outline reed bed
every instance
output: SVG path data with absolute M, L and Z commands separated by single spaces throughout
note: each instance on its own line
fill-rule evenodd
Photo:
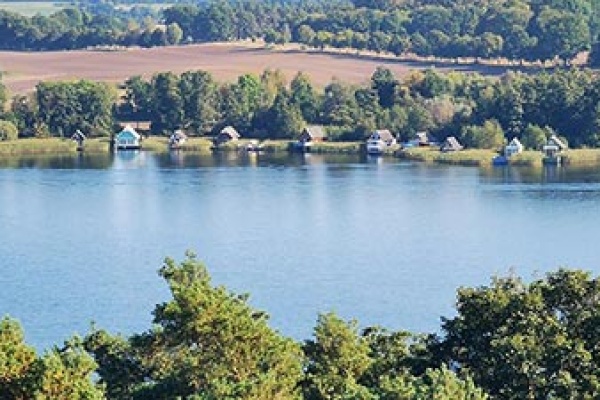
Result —
M 58 138 L 28 138 L 26 139 L 20 139 L 9 141 L 0 141 L 0 154 L 5 155 L 14 155 L 21 154 L 25 155 L 32 154 L 49 154 L 53 153 L 58 154 L 62 154 L 76 152 L 77 148 L 77 144 L 71 140 Z

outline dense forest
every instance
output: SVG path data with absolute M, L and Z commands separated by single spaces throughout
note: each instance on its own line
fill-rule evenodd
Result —
M 476 74 L 440 73 L 433 69 L 413 72 L 399 80 L 386 68 L 377 68 L 367 84 L 355 86 L 334 80 L 323 88 L 316 88 L 306 74 L 298 73 L 289 83 L 280 71 L 266 70 L 260 76 L 249 74 L 239 76 L 235 82 L 217 82 L 210 73 L 202 71 L 191 71 L 180 74 L 168 72 L 155 74 L 150 80 L 132 76 L 118 89 L 104 83 L 81 81 L 39 83 L 33 94 L 10 97 L 5 90 L 0 90 L 0 101 L 6 111 L 0 117 L 0 137 L 7 139 L 21 137 L 70 137 L 78 128 L 90 136 L 106 136 L 116 131 L 115 121 L 150 121 L 152 133 L 169 135 L 174 129 L 183 129 L 192 135 L 213 135 L 227 125 L 233 125 L 244 137 L 264 139 L 295 139 L 307 124 L 323 125 L 332 141 L 364 140 L 374 129 L 389 129 L 402 141 L 410 140 L 418 131 L 427 131 L 439 140 L 454 135 L 469 148 L 499 148 L 507 140 L 517 137 L 529 148 L 537 149 L 551 133 L 561 136 L 573 147 L 596 147 L 600 145 L 600 78 L 591 71 L 575 69 L 530 75 L 519 73 L 509 73 L 499 79 L 482 77 Z
M 50 16 L 27 17 L 4 11 L 0 12 L 0 49 L 68 49 L 102 45 L 141 46 L 157 46 L 180 43 L 226 41 L 245 39 L 263 39 L 269 43 L 297 42 L 315 48 L 334 47 L 400 54 L 411 53 L 422 56 L 495 58 L 500 57 L 518 60 L 547 60 L 560 59 L 568 62 L 580 52 L 592 49 L 592 64 L 598 63 L 597 45 L 600 32 L 600 1 L 596 0 L 363 0 L 309 0 L 303 1 L 261 0 L 233 0 L 175 4 L 159 12 L 149 7 L 137 6 L 126 10 L 113 3 L 83 2 Z
M 248 305 L 248 295 L 232 293 L 224 287 L 213 285 L 205 266 L 189 253 L 181 263 L 166 259 L 159 273 L 169 286 L 172 298 L 154 308 L 151 329 L 127 337 L 115 335 L 95 326 L 85 337 L 74 337 L 40 355 L 25 342 L 22 328 L 16 320 L 6 317 L 0 323 L 0 398 L 5 399 L 298 399 L 323 400 L 346 399 L 379 400 L 418 399 L 426 400 L 491 399 L 593 399 L 600 390 L 600 359 L 598 322 L 600 318 L 600 281 L 584 271 L 562 269 L 528 283 L 515 276 L 493 279 L 489 286 L 458 289 L 455 316 L 442 319 L 440 332 L 433 334 L 419 334 L 376 327 L 360 327 L 357 321 L 343 319 L 333 313 L 319 314 L 311 338 L 300 342 L 285 337 L 269 326 L 267 314 Z

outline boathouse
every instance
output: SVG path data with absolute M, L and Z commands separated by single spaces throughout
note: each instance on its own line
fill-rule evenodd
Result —
M 232 141 L 236 141 L 240 139 L 241 136 L 236 129 L 231 126 L 225 126 L 219 133 L 216 137 L 214 142 L 216 146 L 217 145 L 218 145 Z
M 448 152 L 459 151 L 463 149 L 463 147 L 454 136 L 449 136 L 451 137 L 447 137 L 440 148 L 440 151 L 444 152 Z
M 122 150 L 141 149 L 141 136 L 131 126 L 127 125 L 123 130 L 116 135 L 114 141 L 114 147 L 118 150 Z
M 169 138 L 169 148 L 172 149 L 176 149 L 178 148 L 187 141 L 187 135 L 181 130 L 176 130 Z
M 521 153 L 524 149 L 524 147 L 517 137 L 515 137 L 505 146 L 504 151 L 504 156 L 508 158 L 509 158 L 514 155 L 517 154 Z

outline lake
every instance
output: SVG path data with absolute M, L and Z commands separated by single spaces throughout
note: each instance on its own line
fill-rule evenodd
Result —
M 142 332 L 150 327 L 154 305 L 168 299 L 168 290 L 157 274 L 165 255 L 180 260 L 187 249 L 193 249 L 207 265 L 214 281 L 238 292 L 249 292 L 252 305 L 270 313 L 272 327 L 299 340 L 309 338 L 319 312 L 335 311 L 345 318 L 356 318 L 362 326 L 376 325 L 419 332 L 437 332 L 441 316 L 451 316 L 457 287 L 489 284 L 491 276 L 514 272 L 530 280 L 564 265 L 599 271 L 600 249 L 594 242 L 600 235 L 600 168 L 481 168 L 440 166 L 400 161 L 393 158 L 366 159 L 358 156 L 262 155 L 127 152 L 118 154 L 0 159 L 0 313 L 20 319 L 28 341 L 40 349 L 60 343 L 74 333 L 85 334 L 93 323 L 114 333 Z

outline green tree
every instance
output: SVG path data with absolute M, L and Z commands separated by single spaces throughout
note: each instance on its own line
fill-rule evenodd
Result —
M 333 313 L 320 315 L 314 331 L 314 340 L 307 341 L 304 346 L 304 351 L 306 355 L 306 376 L 303 389 L 306 399 L 325 399 L 329 400 L 357 398 L 364 399 L 373 398 L 366 387 L 362 386 L 358 381 L 371 365 L 372 361 L 369 355 L 369 346 L 366 339 L 358 335 L 358 329 L 356 321 L 345 322 Z
M 219 116 L 218 85 L 210 73 L 203 71 L 197 71 L 193 72 L 185 72 L 180 77 L 179 84 L 179 91 L 183 104 L 183 120 L 182 125 L 191 130 L 202 134 L 210 132 L 218 120 Z
M 78 129 L 90 136 L 106 136 L 112 128 L 113 122 L 112 108 L 116 99 L 116 93 L 114 89 L 105 83 L 94 82 L 85 80 L 80 80 L 73 82 L 47 82 L 39 83 L 36 88 L 36 93 L 38 108 L 39 121 L 47 125 L 50 131 L 58 136 L 69 137 Z
M 499 123 L 495 120 L 489 120 L 484 122 L 483 126 L 466 126 L 461 129 L 461 136 L 462 140 L 467 147 L 485 149 L 499 149 L 504 143 L 505 139 L 503 130 Z
M 299 107 L 305 121 L 312 123 L 317 123 L 320 100 L 317 95 L 310 80 L 310 77 L 304 73 L 300 72 L 292 79 L 290 86 L 291 90 L 291 97 L 290 101 L 298 107 Z
M 134 397 L 158 399 L 186 398 L 225 399 L 294 399 L 299 397 L 297 383 L 301 376 L 301 353 L 297 344 L 274 331 L 267 325 L 268 319 L 265 313 L 253 309 L 247 303 L 248 296 L 231 293 L 223 287 L 213 286 L 206 269 L 191 253 L 179 264 L 168 258 L 159 273 L 168 283 L 173 299 L 157 306 L 154 312 L 155 329 L 129 339 L 132 351 L 116 342 L 117 360 L 112 356 L 106 358 L 106 348 L 101 346 L 102 354 L 94 353 L 100 366 L 99 375 L 109 388 L 124 387 L 134 388 Z M 123 378 L 113 373 L 103 375 L 111 366 L 128 365 L 134 365 L 135 370 L 145 372 L 141 377 L 135 372 L 130 378 L 135 381 L 124 386 Z M 133 360 L 120 359 L 121 356 L 134 356 Z M 112 342 L 104 338 L 101 343 Z
M 525 130 L 521 138 L 521 142 L 525 148 L 536 150 L 540 150 L 547 140 L 554 132 L 551 128 L 547 127 L 543 128 L 536 125 L 529 124 Z
M 489 286 L 460 289 L 458 293 L 456 317 L 443 320 L 444 338 L 438 343 L 447 360 L 463 371 L 468 370 L 475 382 L 494 398 L 504 399 L 553 398 L 594 398 L 600 389 L 597 372 L 600 359 L 594 349 L 600 338 L 596 323 L 600 320 L 600 285 L 597 278 L 592 278 L 589 273 L 581 271 L 570 271 L 561 269 L 529 284 L 516 277 L 495 278 Z
M 32 394 L 34 382 L 31 377 L 36 365 L 36 354 L 35 350 L 24 342 L 24 334 L 19 323 L 12 319 L 5 317 L 0 322 L 0 398 L 15 400 L 28 398 Z
M 153 76 L 151 85 L 152 91 L 151 128 L 153 132 L 164 133 L 180 128 L 183 122 L 184 111 L 183 108 L 183 100 L 179 91 L 179 77 L 169 71 L 168 73 L 159 73 Z
M 18 130 L 17 128 L 12 122 L 4 120 L 0 120 L 0 139 L 4 141 L 15 140 L 18 138 Z
M 96 363 L 84 349 L 78 338 L 73 338 L 65 344 L 63 348 L 59 349 L 55 348 L 45 354 L 39 361 L 39 386 L 35 398 L 41 400 L 70 399 L 100 400 L 105 398 L 102 390 L 92 382 L 92 375 L 96 368 Z
M 167 44 L 176 45 L 180 43 L 183 37 L 183 31 L 180 26 L 176 23 L 172 23 L 167 25 L 166 30 L 166 40 Z

